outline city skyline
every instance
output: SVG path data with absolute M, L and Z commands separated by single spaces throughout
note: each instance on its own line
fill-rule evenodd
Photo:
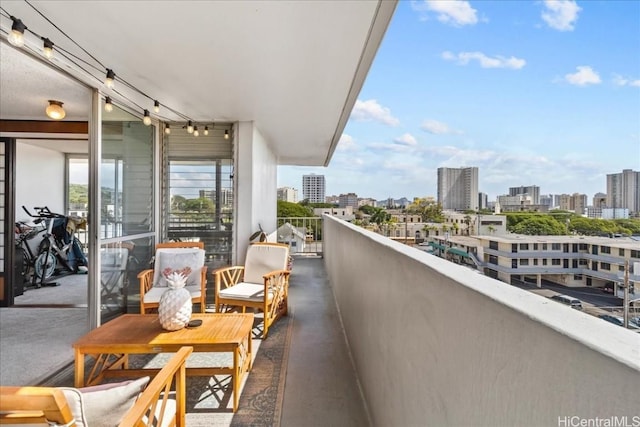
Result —
M 618 173 L 625 169 L 640 170 L 640 2 L 614 1 L 534 1 L 528 2 L 418 1 L 398 3 L 397 9 L 353 110 L 329 167 L 279 166 L 278 187 L 302 188 L 302 175 L 314 173 L 326 176 L 326 195 L 352 192 L 376 199 L 436 196 L 438 167 L 479 167 L 479 191 L 488 194 L 490 202 L 509 191 L 509 187 L 539 185 L 541 194 L 586 194 L 590 200 L 597 192 L 606 193 L 607 174 Z

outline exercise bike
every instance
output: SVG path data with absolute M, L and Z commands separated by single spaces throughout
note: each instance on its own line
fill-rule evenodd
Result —
M 33 207 L 37 214 L 33 214 L 23 205 L 23 209 L 30 217 L 35 218 L 34 223 L 38 224 L 43 222 L 47 225 L 45 231 L 41 232 L 42 238 L 38 245 L 37 251 L 31 260 L 33 272 L 31 282 L 35 287 L 48 286 L 55 286 L 57 283 L 46 282 L 51 276 L 64 274 L 76 274 L 81 272 L 79 267 L 88 265 L 88 262 L 82 250 L 78 239 L 69 229 L 75 230 L 76 223 L 69 224 L 73 219 L 61 214 L 51 212 L 48 207 Z M 79 222 L 84 225 L 84 218 Z

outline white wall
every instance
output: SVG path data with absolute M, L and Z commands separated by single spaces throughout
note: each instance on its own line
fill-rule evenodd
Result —
M 526 426 L 559 426 L 559 417 L 579 416 L 584 418 L 624 416 L 638 415 L 638 385 L 640 381 L 640 335 L 531 293 L 516 288 L 331 217 L 324 216 L 324 258 L 356 369 L 374 425 L 381 426 Z
M 65 214 L 64 199 L 65 177 L 65 157 L 63 153 L 18 142 L 16 152 L 15 214 L 16 220 L 31 220 L 22 208 L 23 204 L 34 214 L 34 207 L 48 206 L 52 212 Z
M 236 151 L 237 167 L 233 174 L 236 181 L 236 196 L 237 204 L 236 209 L 237 221 L 236 232 L 237 243 L 235 251 L 236 257 L 235 264 L 243 262 L 251 234 L 258 230 L 259 223 L 272 241 L 276 241 L 277 211 L 277 160 L 270 147 L 269 143 L 255 126 L 253 122 L 239 122 L 237 128 Z

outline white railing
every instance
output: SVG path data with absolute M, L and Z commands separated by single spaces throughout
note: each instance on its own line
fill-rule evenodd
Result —
M 322 255 L 323 248 L 322 241 L 322 226 L 323 222 L 321 217 L 278 217 L 277 241 L 281 243 L 287 243 L 291 247 L 290 251 L 292 255 Z
M 420 426 L 425 425 L 452 426 L 560 426 L 583 420 L 623 418 L 630 424 L 638 414 L 638 385 L 640 381 L 640 335 L 542 297 L 517 288 L 326 215 L 323 227 L 324 258 L 364 397 L 374 425 Z

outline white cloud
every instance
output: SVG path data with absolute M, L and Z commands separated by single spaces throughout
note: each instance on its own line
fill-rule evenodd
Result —
M 573 74 L 565 74 L 565 81 L 573 85 L 584 86 L 591 84 L 597 84 L 601 83 L 600 76 L 591 67 L 587 66 L 577 66 L 577 72 Z
M 339 141 L 337 146 L 337 150 L 344 151 L 355 151 L 357 147 L 356 146 L 355 141 L 352 136 L 351 136 L 347 134 L 342 134 Z
M 498 55 L 490 57 L 480 52 L 461 52 L 456 55 L 449 51 L 445 51 L 441 55 L 443 59 L 450 61 L 455 61 L 461 65 L 465 65 L 474 60 L 478 61 L 478 62 L 482 68 L 499 68 L 520 69 L 524 67 L 527 62 L 523 59 L 517 58 L 512 56 L 508 58 Z
M 612 79 L 614 84 L 618 86 L 625 86 L 640 87 L 640 79 L 635 80 L 631 80 L 622 76 L 615 74 L 614 73 L 613 79 Z
M 443 134 L 451 134 L 455 133 L 458 134 L 462 133 L 462 132 L 451 129 L 447 124 L 431 119 L 424 121 L 420 127 L 423 130 L 430 133 L 438 135 Z
M 357 100 L 351 113 L 352 118 L 357 121 L 376 121 L 391 126 L 399 126 L 399 119 L 392 116 L 389 108 L 383 107 L 374 99 L 365 101 Z
M 409 146 L 413 146 L 417 145 L 417 141 L 415 137 L 409 133 L 406 133 L 402 135 L 402 136 L 394 138 L 393 142 L 399 145 Z
M 552 28 L 561 31 L 572 31 L 578 18 L 578 14 L 581 9 L 574 0 L 545 0 L 544 5 L 545 9 L 542 13 L 542 19 Z
M 437 18 L 440 22 L 456 26 L 473 25 L 478 22 L 477 11 L 473 9 L 468 1 L 458 0 L 440 1 L 442 0 L 424 0 L 424 2 L 413 2 L 412 4 L 414 9 L 420 11 L 430 11 L 437 14 Z

